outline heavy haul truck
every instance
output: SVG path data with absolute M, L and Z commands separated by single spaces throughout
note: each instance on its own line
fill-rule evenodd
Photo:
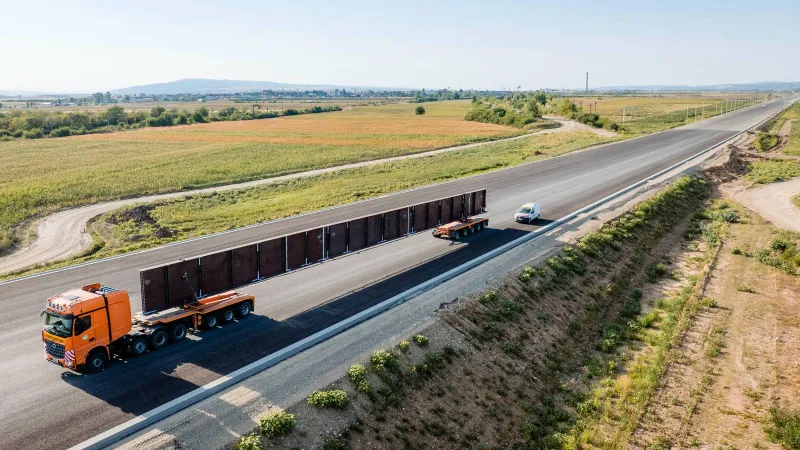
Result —
M 42 314 L 46 316 L 42 335 L 46 359 L 65 368 L 78 371 L 100 372 L 109 366 L 114 355 L 126 354 L 138 357 L 150 350 L 157 350 L 169 344 L 183 340 L 191 329 L 214 328 L 220 323 L 233 321 L 236 317 L 245 318 L 253 312 L 255 304 L 254 297 L 234 291 L 230 291 L 211 296 L 177 307 L 157 312 L 132 314 L 128 292 L 96 283 L 59 294 L 48 299 Z
M 458 239 L 466 237 L 471 234 L 479 232 L 488 227 L 488 218 L 482 218 L 466 218 L 438 226 L 433 231 L 433 236 L 437 237 L 453 239 Z

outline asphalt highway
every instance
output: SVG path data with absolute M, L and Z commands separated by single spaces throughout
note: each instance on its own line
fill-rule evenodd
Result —
M 99 263 L 0 285 L 0 448 L 67 448 L 264 356 L 528 232 L 713 145 L 749 127 L 782 108 L 783 102 L 772 102 L 764 108 L 756 106 L 658 134 L 439 185 L 157 249 Z M 139 269 L 395 208 L 486 187 L 490 229 L 457 243 L 433 238 L 426 232 L 313 266 L 240 289 L 257 297 L 255 315 L 243 321 L 191 336 L 186 341 L 143 356 L 116 361 L 108 371 L 92 376 L 77 375 L 44 361 L 39 313 L 47 296 L 96 281 L 131 292 L 133 309 L 139 310 Z M 542 204 L 543 220 L 533 225 L 515 224 L 512 213 L 527 200 Z

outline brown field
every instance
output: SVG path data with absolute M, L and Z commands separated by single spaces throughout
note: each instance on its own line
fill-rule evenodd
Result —
M 255 102 L 237 102 L 225 100 L 200 102 L 194 101 L 123 103 L 112 104 L 69 106 L 37 105 L 30 110 L 49 112 L 92 112 L 103 111 L 113 106 L 120 106 L 127 112 L 148 111 L 157 106 L 162 106 L 168 109 L 174 108 L 185 109 L 192 111 L 204 106 L 211 112 L 217 112 L 229 107 L 234 107 L 238 109 L 245 108 L 251 111 L 252 105 L 260 106 L 261 111 L 281 111 L 287 109 L 296 109 L 300 110 L 317 106 L 323 107 L 330 106 L 340 106 L 345 107 L 379 105 L 396 102 L 398 99 L 384 98 L 339 98 L 335 99 L 304 99 L 282 100 Z M 17 110 L 27 110 L 25 101 L 15 101 L 0 99 L 0 112 L 7 112 Z

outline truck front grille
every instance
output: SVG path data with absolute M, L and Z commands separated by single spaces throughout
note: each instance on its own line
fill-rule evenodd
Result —
M 65 346 L 45 339 L 45 349 L 47 354 L 57 359 L 63 359 L 65 351 Z

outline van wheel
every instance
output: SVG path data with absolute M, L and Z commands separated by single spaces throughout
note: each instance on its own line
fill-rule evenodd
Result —
M 222 321 L 225 323 L 231 322 L 234 318 L 235 314 L 233 309 L 232 308 L 228 308 L 223 311 L 222 316 Z
M 144 336 L 138 336 L 131 339 L 129 346 L 129 353 L 134 356 L 140 356 L 146 352 L 148 346 L 147 341 Z
M 215 328 L 218 324 L 218 320 L 217 316 L 213 314 L 211 314 L 203 316 L 204 320 L 204 327 L 207 329 L 211 329 Z
M 170 337 L 173 342 L 178 342 L 182 340 L 186 337 L 187 333 L 187 328 L 185 324 L 181 323 L 175 323 L 170 329 Z
M 249 316 L 252 310 L 252 307 L 249 301 L 245 301 L 240 304 L 238 314 L 240 318 L 243 318 Z
M 87 358 L 85 365 L 87 372 L 92 373 L 97 373 L 101 372 L 107 368 L 109 361 L 107 355 L 101 351 L 97 351 L 90 354 Z
M 167 345 L 169 340 L 169 335 L 166 330 L 162 329 L 158 329 L 151 334 L 150 339 L 150 345 L 153 350 L 159 349 Z

